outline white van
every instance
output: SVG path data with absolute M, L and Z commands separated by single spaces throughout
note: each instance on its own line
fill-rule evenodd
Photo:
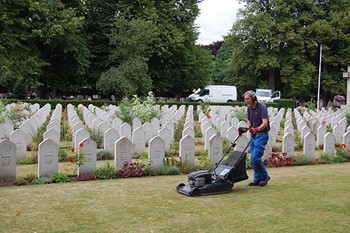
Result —
M 274 92 L 270 89 L 256 89 L 256 96 L 258 101 L 263 102 L 273 102 L 273 101 L 281 98 L 281 92 L 279 91 L 274 91 Z
M 198 90 L 186 98 L 188 101 L 201 102 L 221 102 L 219 103 L 237 101 L 237 90 L 236 86 L 220 85 L 211 85 L 204 88 Z

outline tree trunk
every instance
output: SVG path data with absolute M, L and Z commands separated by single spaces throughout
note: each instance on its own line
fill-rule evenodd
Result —
M 275 70 L 274 68 L 270 68 L 269 71 L 269 88 L 273 90 L 275 90 Z
M 57 87 L 56 83 L 53 83 L 52 86 L 52 94 L 51 98 L 55 99 L 57 95 Z

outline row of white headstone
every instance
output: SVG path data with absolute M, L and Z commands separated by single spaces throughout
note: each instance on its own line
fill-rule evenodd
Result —
M 26 154 L 26 148 L 28 144 L 32 143 L 33 138 L 36 134 L 38 130 L 43 124 L 47 119 L 51 111 L 51 104 L 47 104 L 39 109 L 28 119 L 21 124 L 17 130 L 12 131 L 9 135 L 9 139 L 3 139 L 0 143 L 0 181 L 14 181 L 16 178 L 16 164 L 18 160 L 25 158 Z M 42 141 L 39 145 L 39 150 L 42 143 Z M 39 160 L 40 159 L 40 155 L 38 151 Z
M 174 134 L 175 128 L 185 111 L 184 105 L 178 108 L 174 107 L 162 106 L 162 115 L 161 120 L 155 119 L 142 125 L 140 119 L 134 118 L 132 126 L 122 121 L 118 118 L 113 119 L 112 114 L 118 107 L 112 106 L 106 111 L 92 105 L 87 108 L 82 105 L 77 106 L 83 114 L 83 121 L 80 120 L 74 106 L 67 105 L 68 120 L 73 136 L 72 144 L 77 152 L 80 143 L 84 144 L 84 152 L 87 159 L 86 163 L 78 169 L 78 175 L 84 172 L 92 172 L 96 170 L 96 163 L 97 145 L 91 138 L 86 127 L 97 130 L 104 135 L 104 149 L 108 150 L 114 155 L 114 165 L 118 169 L 126 162 L 131 162 L 133 153 L 144 153 L 146 142 L 148 146 L 148 155 L 151 162 L 152 168 L 156 169 L 163 165 L 164 153 L 170 151 L 170 145 L 174 140 Z M 225 137 L 231 142 L 237 140 L 235 149 L 241 151 L 246 149 L 251 135 L 247 132 L 238 138 L 238 127 L 246 127 L 246 123 L 237 119 L 234 115 L 235 110 L 240 111 L 245 111 L 247 107 L 212 106 L 209 117 L 198 108 L 199 117 L 205 150 L 208 150 L 209 158 L 213 164 L 219 161 L 223 155 L 223 141 Z M 326 126 L 322 122 L 329 122 L 333 127 L 333 131 L 337 132 L 337 128 L 348 131 L 344 118 L 344 112 L 339 111 L 335 112 L 323 110 L 317 112 L 305 110 L 303 116 L 295 109 L 296 126 L 304 143 L 303 153 L 310 159 L 314 159 L 315 153 L 315 145 L 324 144 L 324 152 L 334 156 L 336 137 L 331 133 L 325 133 Z M 38 172 L 39 177 L 48 176 L 57 170 L 57 166 L 59 137 L 62 109 L 62 105 L 57 105 L 53 113 L 44 136 L 44 140 L 39 148 L 39 159 L 40 159 Z M 191 165 L 195 165 L 195 140 L 193 106 L 189 106 L 186 115 L 182 137 L 180 141 L 180 158 Z M 264 159 L 269 157 L 275 144 L 280 128 L 280 123 L 284 115 L 285 109 L 269 108 L 270 125 L 271 129 L 269 133 L 270 137 L 265 150 Z M 286 121 L 284 127 L 284 133 L 282 141 L 282 151 L 287 153 L 289 157 L 294 155 L 294 129 L 291 108 L 286 111 Z M 342 137 L 343 143 L 350 146 L 350 134 L 346 132 Z M 18 155 L 18 145 L 22 144 L 34 131 L 29 130 L 21 135 L 28 135 L 20 144 L 16 143 Z M 316 135 L 307 129 L 308 125 L 312 125 L 314 130 L 317 126 Z M 37 130 L 40 124 L 38 120 L 29 121 L 39 123 L 34 125 Z M 44 119 L 44 114 L 38 113 L 39 119 Z M 51 170 L 49 161 L 54 161 Z M 21 127 L 25 129 L 34 127 Z M 14 138 L 20 138 L 19 134 Z M 150 136 L 148 141 L 146 135 Z M 4 162 L 8 160 L 4 157 Z

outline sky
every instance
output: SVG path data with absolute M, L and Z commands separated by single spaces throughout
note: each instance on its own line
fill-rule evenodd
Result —
M 199 4 L 200 14 L 195 23 L 198 28 L 200 34 L 197 42 L 198 44 L 207 45 L 217 41 L 223 40 L 223 36 L 227 35 L 236 19 L 236 15 L 240 6 L 238 0 L 205 0 Z

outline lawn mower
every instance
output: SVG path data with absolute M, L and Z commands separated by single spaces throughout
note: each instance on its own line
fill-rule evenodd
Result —
M 246 172 L 245 160 L 247 152 L 245 152 L 249 145 L 249 142 L 242 152 L 238 151 L 234 151 L 227 159 L 223 161 L 224 157 L 230 152 L 230 150 L 236 146 L 236 142 L 241 135 L 249 130 L 249 128 L 243 127 L 239 127 L 238 131 L 238 135 L 227 150 L 211 172 L 203 170 L 193 172 L 188 175 L 188 184 L 180 183 L 176 188 L 177 191 L 182 194 L 193 197 L 196 196 L 218 194 L 230 192 L 234 185 L 234 183 L 248 179 L 248 176 Z

